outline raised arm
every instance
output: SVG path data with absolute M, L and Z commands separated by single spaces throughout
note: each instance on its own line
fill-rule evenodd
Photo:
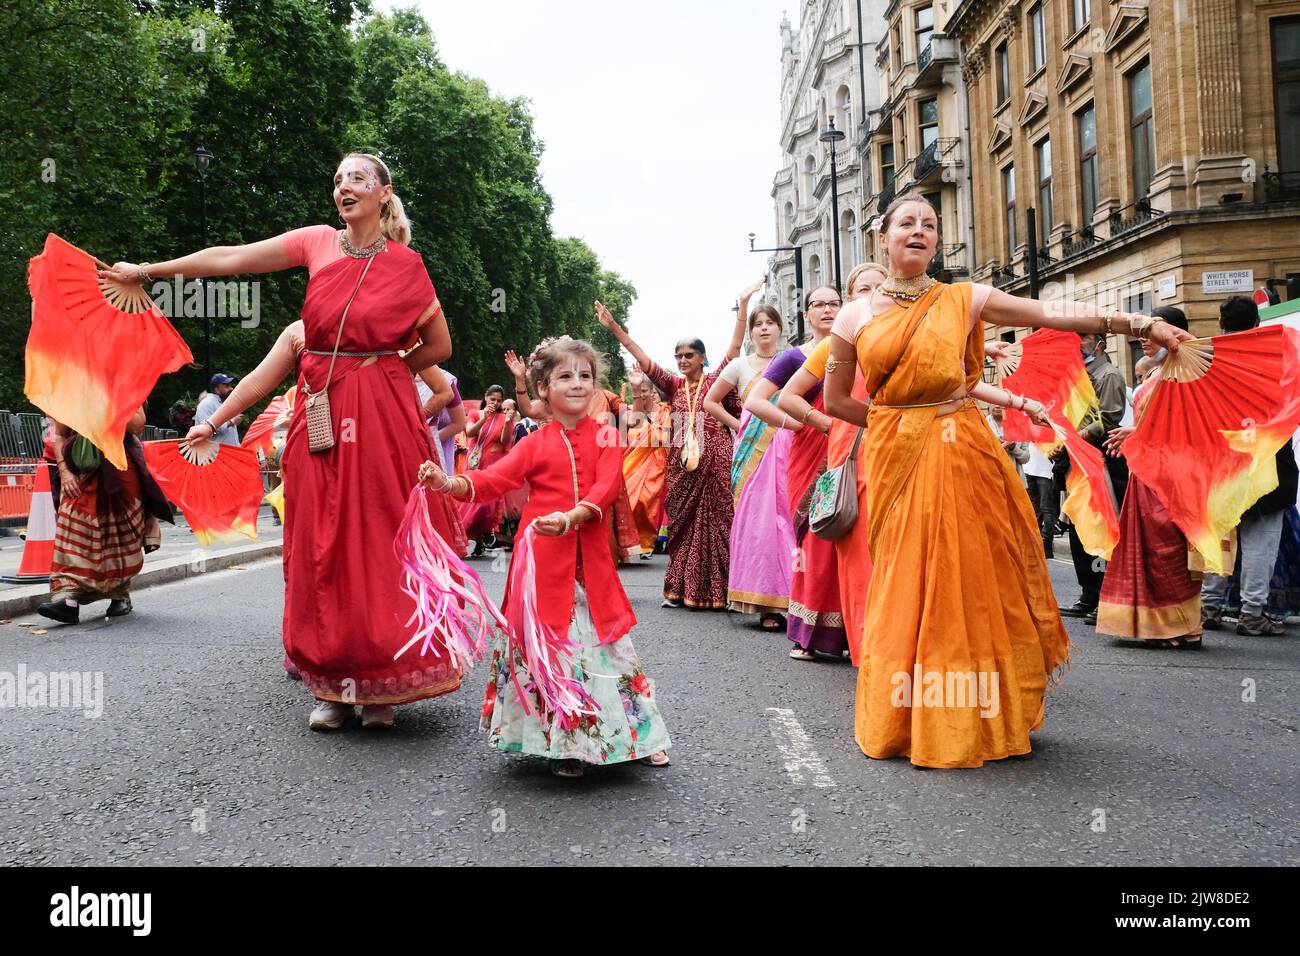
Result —
M 644 372 L 649 373 L 655 364 L 649 356 L 627 333 L 604 305 L 597 300 L 594 304 L 599 323 L 613 334 L 620 343 L 633 357 Z
M 118 261 L 110 270 L 101 270 L 100 275 L 127 283 L 142 283 L 146 280 L 145 271 L 154 280 L 181 276 L 195 278 L 211 276 L 276 272 L 292 266 L 283 235 L 243 245 L 210 247 L 179 258 L 151 264 L 139 264 Z
M 528 391 L 527 385 L 525 364 L 512 349 L 504 354 L 505 362 L 515 381 L 515 398 L 520 411 L 527 417 L 537 420 L 544 416 L 546 409 L 545 403 L 531 397 Z
M 743 343 L 749 314 L 748 304 L 754 294 L 758 292 L 764 285 L 766 280 L 762 279 L 740 292 L 738 307 L 732 338 L 728 348 L 724 355 L 724 359 L 728 361 L 734 360 L 739 357 Z
M 222 425 L 238 416 L 274 389 L 293 371 L 297 358 L 294 323 L 282 331 L 276 342 L 258 366 L 240 381 L 225 400 L 206 421 L 196 423 L 186 435 L 186 441 L 209 440 Z

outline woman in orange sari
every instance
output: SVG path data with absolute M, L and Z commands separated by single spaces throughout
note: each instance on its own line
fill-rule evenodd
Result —
M 628 374 L 634 397 L 633 409 L 635 424 L 629 423 L 627 430 L 627 447 L 623 461 L 623 472 L 633 518 L 642 550 L 641 559 L 648 560 L 653 553 L 660 529 L 664 523 L 664 493 L 666 484 L 667 452 L 671 442 L 671 407 L 661 400 L 652 383 L 639 368 L 634 366 Z
M 938 244 L 938 219 L 931 203 L 915 193 L 896 198 L 883 216 L 881 240 L 888 252 L 889 278 L 872 296 L 848 307 L 865 309 L 869 315 L 851 343 L 833 334 L 826 386 L 829 413 L 866 426 L 868 547 L 875 562 L 866 608 L 866 627 L 856 695 L 856 740 L 865 754 L 877 758 L 907 755 L 913 764 L 930 767 L 977 767 L 983 762 L 1031 752 L 1029 732 L 1042 726 L 1047 685 L 1068 665 L 1068 641 L 1054 600 L 1038 529 L 1024 486 L 972 399 L 1024 410 L 1040 423 L 1048 421 L 1043 406 L 981 382 L 985 321 L 1004 326 L 1044 326 L 1073 331 L 1137 332 L 1174 350 L 1188 334 L 1145 316 L 1101 312 L 1092 305 L 1016 298 L 983 285 L 938 283 L 925 273 Z M 854 363 L 861 370 L 871 408 L 850 396 Z

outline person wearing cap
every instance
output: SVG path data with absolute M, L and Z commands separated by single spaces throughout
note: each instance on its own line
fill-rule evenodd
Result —
M 216 373 L 211 377 L 207 394 L 199 403 L 195 417 L 196 424 L 207 421 L 217 410 L 225 399 L 231 394 L 236 380 L 230 376 L 222 373 Z M 242 422 L 242 414 L 216 428 L 212 440 L 219 443 L 236 445 L 240 444 L 237 426 Z

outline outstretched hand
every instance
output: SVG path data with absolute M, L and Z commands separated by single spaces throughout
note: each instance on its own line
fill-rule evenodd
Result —
M 1013 345 L 1004 341 L 998 341 L 985 343 L 984 350 L 985 357 L 994 361 L 1007 358 Z
M 1128 438 L 1132 436 L 1137 429 L 1133 426 L 1122 426 L 1111 430 L 1103 443 L 1103 449 L 1109 457 L 1124 457 L 1123 447 Z
M 1181 342 L 1196 338 L 1190 333 L 1164 321 L 1157 321 L 1148 332 L 1148 340 L 1167 349 L 1171 354 L 1177 352 Z
M 124 284 L 141 284 L 141 265 L 127 262 L 117 262 L 109 269 L 98 269 L 98 277 L 107 279 Z
M 508 350 L 504 356 L 505 363 L 511 374 L 516 378 L 525 378 L 527 369 L 525 364 L 513 350 Z
M 766 285 L 766 276 L 745 289 L 740 294 L 740 299 L 743 300 L 750 298 L 759 291 Z
M 603 327 L 612 332 L 621 331 L 621 326 L 603 303 L 597 300 L 594 304 L 598 321 Z

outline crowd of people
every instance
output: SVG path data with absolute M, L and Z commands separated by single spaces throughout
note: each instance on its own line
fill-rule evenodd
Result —
M 285 445 L 285 662 L 317 699 L 310 727 L 337 730 L 360 712 L 364 726 L 391 726 L 396 706 L 456 691 L 464 675 L 450 656 L 393 656 L 413 635 L 410 596 L 401 591 L 393 541 L 414 486 L 425 488 L 432 528 L 458 556 L 513 546 L 504 610 L 515 626 L 567 648 L 560 663 L 530 655 L 520 634 L 492 646 L 482 716 L 493 748 L 549 758 L 557 775 L 580 776 L 585 766 L 635 760 L 663 767 L 670 743 L 655 689 L 630 642 L 636 617 L 619 581 L 617 564 L 664 550 L 663 606 L 687 613 L 730 610 L 786 637 L 794 661 L 850 661 L 858 670 L 854 732 L 864 754 L 932 767 L 968 767 L 1031 751 L 1029 733 L 1043 724 L 1045 694 L 1069 664 L 1069 642 L 1060 615 L 1096 615 L 1098 632 L 1186 647 L 1206 627 L 1220 626 L 1231 591 L 1224 577 L 1193 586 L 1186 545 L 1153 494 L 1125 473 L 1123 444 L 1133 431 L 1123 379 L 1106 354 L 1107 335 L 1137 337 L 1146 355 L 1136 401 L 1139 412 L 1165 357 L 1191 336 L 1176 309 L 1149 316 L 1014 297 L 984 284 L 938 282 L 926 273 L 938 243 L 938 215 L 919 194 L 897 196 L 877 224 L 886 260 L 853 269 L 844 291 L 822 284 L 803 297 L 811 338 L 786 349 L 784 317 L 769 303 L 749 308 L 762 283 L 746 288 L 726 341 L 683 338 L 665 368 L 597 301 L 596 316 L 634 359 L 626 395 L 602 387 L 603 359 L 588 343 L 564 336 L 503 359 L 515 389 L 492 385 L 469 411 L 448 364 L 453 350 L 445 318 L 382 159 L 349 153 L 336 172 L 333 197 L 345 227 L 311 226 L 247 246 L 212 248 L 153 266 L 120 262 L 105 273 L 120 281 L 307 268 L 309 280 L 301 324 L 190 429 L 189 442 L 220 440 L 230 422 L 293 375 L 299 392 Z M 1050 422 L 1043 404 L 984 382 L 986 325 L 1076 332 L 1101 408 L 1085 438 L 1106 450 L 1123 532 L 1116 559 L 1103 571 L 1068 528 L 1082 596 L 1059 612 L 1046 566 L 1058 531 L 1063 457 L 1001 439 L 1001 411 L 1016 408 L 1040 426 Z M 1240 627 L 1247 634 L 1276 632 L 1264 609 L 1282 518 L 1296 497 L 1293 477 L 1241 522 Z M 955 673 L 976 695 L 957 703 L 944 697 Z M 1224 330 L 1242 327 L 1228 302 Z M 340 439 L 342 422 L 355 430 L 356 442 Z

